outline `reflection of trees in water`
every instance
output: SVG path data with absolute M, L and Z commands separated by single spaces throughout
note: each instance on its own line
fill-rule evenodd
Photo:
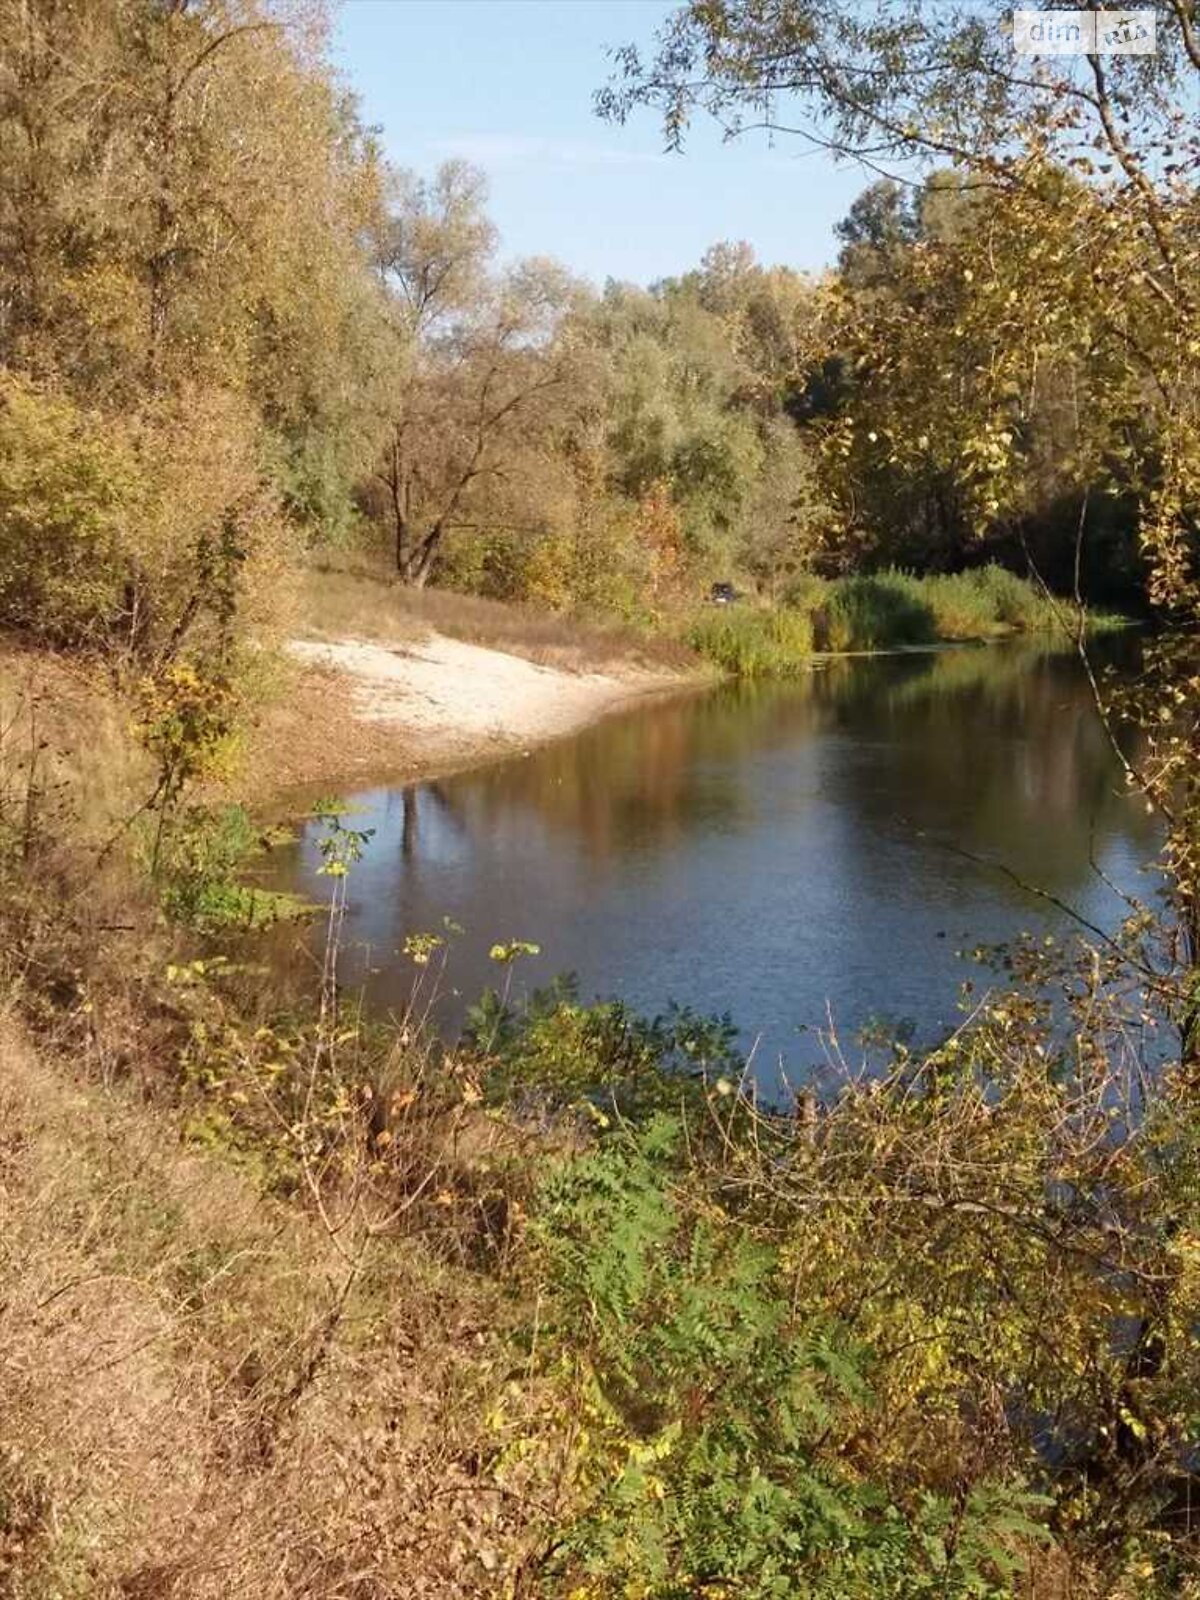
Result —
M 652 843 L 660 849 L 704 826 L 727 830 L 748 823 L 755 811 L 755 789 L 747 783 L 741 759 L 753 752 L 792 742 L 816 728 L 819 713 L 810 695 L 793 687 L 785 694 L 750 696 L 731 690 L 682 697 L 633 716 L 610 720 L 574 739 L 543 749 L 528 759 L 465 777 L 452 787 L 474 822 L 484 825 L 519 805 L 535 811 L 541 819 L 585 841 L 590 853 L 603 856 Z
M 639 714 L 610 721 L 521 761 L 411 791 L 405 807 L 402 850 L 407 860 L 419 849 L 421 807 L 433 806 L 467 832 L 499 826 L 521 808 L 584 843 L 590 856 L 604 858 L 639 848 L 663 849 L 696 833 L 741 831 L 755 824 L 768 783 L 787 781 L 770 773 L 770 756 L 834 730 L 861 744 L 863 756 L 821 761 L 818 779 L 825 797 L 874 832 L 896 833 L 916 825 L 960 839 L 1060 884 L 1088 867 L 1088 824 L 1134 832 L 1151 851 L 1154 835 L 1121 794 L 1120 776 L 1079 662 L 1070 653 L 1007 645 L 883 658 L 827 660 L 798 682 L 739 685 L 662 703 Z M 1047 817 L 1063 821 L 1058 833 L 1041 826 Z
M 412 862 L 419 858 L 422 816 L 437 810 L 442 820 L 451 824 L 461 833 L 465 833 L 467 828 L 465 820 L 459 813 L 455 798 L 441 782 L 430 782 L 420 785 L 413 785 L 403 789 L 401 797 L 402 817 L 399 835 L 402 860 Z
M 408 933 L 438 929 L 449 914 L 468 930 L 455 944 L 445 990 L 446 1015 L 496 975 L 486 953 L 492 938 L 532 937 L 548 952 L 520 976 L 539 983 L 559 966 L 577 966 L 587 992 L 621 992 L 654 1008 L 670 994 L 703 1007 L 715 996 L 781 1042 L 796 1019 L 820 1020 L 828 997 L 841 1024 L 857 1026 L 868 1003 L 940 1028 L 963 970 L 952 955 L 963 929 L 984 943 L 1009 937 L 1038 916 L 1018 886 L 963 859 L 961 851 L 994 861 L 1109 923 L 1090 891 L 1089 821 L 1096 820 L 1098 858 L 1126 883 L 1132 863 L 1152 857 L 1155 840 L 1149 819 L 1124 798 L 1120 774 L 1076 660 L 1003 647 L 898 658 L 830 661 L 798 684 L 741 686 L 660 703 L 520 760 L 442 781 L 358 797 L 376 837 L 353 876 L 344 981 L 352 987 L 369 969 L 376 1002 L 400 1007 L 408 1002 L 414 969 L 396 954 Z
M 1092 839 L 1124 834 L 1149 857 L 1158 841 L 1153 826 L 1130 801 L 1089 684 L 1077 658 L 1069 653 L 1007 647 L 948 652 L 929 657 L 924 670 L 900 678 L 886 693 L 843 700 L 839 721 L 846 729 L 875 736 L 871 785 L 840 796 L 881 829 L 895 829 L 916 815 L 936 839 L 940 831 L 1011 866 L 1047 887 L 1078 883 L 1089 871 Z M 846 784 L 851 774 L 839 768 L 837 780 Z

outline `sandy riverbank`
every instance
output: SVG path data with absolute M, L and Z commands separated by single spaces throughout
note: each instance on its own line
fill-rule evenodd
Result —
M 516 753 L 574 732 L 639 700 L 696 686 L 696 675 L 632 664 L 576 673 L 431 632 L 425 639 L 388 644 L 359 638 L 295 639 L 287 645 L 293 678 L 258 732 L 252 759 L 255 777 L 275 788 L 427 776 Z

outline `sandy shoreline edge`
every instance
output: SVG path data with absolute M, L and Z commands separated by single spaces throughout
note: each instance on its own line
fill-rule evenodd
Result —
M 384 780 L 400 783 L 436 776 L 513 755 L 580 731 L 609 715 L 650 699 L 698 690 L 714 681 L 709 675 L 616 664 L 603 671 L 573 672 L 434 632 L 419 640 L 386 643 L 357 637 L 292 639 L 285 648 L 293 676 L 255 734 L 250 757 L 252 790 L 268 786 L 285 800 L 309 791 L 353 788 Z

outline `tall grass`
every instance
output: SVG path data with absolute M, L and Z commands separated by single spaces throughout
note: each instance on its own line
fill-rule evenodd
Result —
M 814 648 L 812 616 L 804 611 L 789 609 L 762 611 L 747 608 L 730 607 L 717 610 L 693 622 L 685 638 L 690 647 L 729 675 L 744 678 L 783 676 L 803 670 Z
M 873 650 L 928 644 L 938 637 L 933 609 L 921 591 L 921 582 L 901 574 L 886 573 L 875 576 L 849 577 L 834 586 L 827 601 L 815 614 L 814 633 L 821 649 L 830 651 Z
M 813 651 L 841 653 L 920 647 L 936 643 L 990 640 L 1017 634 L 1070 635 L 1078 623 L 1073 603 L 1057 600 L 1015 574 L 994 564 L 959 573 L 919 576 L 895 569 L 828 582 L 807 574 L 794 584 L 779 612 L 732 608 L 694 622 L 686 636 L 692 647 L 729 673 L 743 678 L 800 671 Z M 1086 625 L 1093 631 L 1120 625 L 1121 619 L 1107 613 L 1089 612 Z

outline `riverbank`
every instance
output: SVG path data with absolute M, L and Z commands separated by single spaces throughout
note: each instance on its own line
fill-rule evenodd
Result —
M 384 774 L 397 781 L 434 775 L 514 754 L 576 732 L 603 717 L 644 700 L 677 692 L 707 681 L 704 671 L 659 667 L 632 659 L 608 661 L 603 670 L 571 670 L 430 631 L 402 643 L 356 637 L 291 639 L 287 647 L 289 681 L 264 716 L 250 748 L 250 790 L 256 792 L 267 782 L 275 789 L 356 781 Z
M 314 569 L 304 576 L 295 635 L 286 646 L 286 680 L 264 712 L 249 746 L 247 793 L 259 795 L 310 787 L 336 788 L 385 776 L 396 783 L 434 776 L 530 750 L 646 699 L 726 678 L 788 677 L 809 672 L 822 661 L 844 656 L 918 650 L 1020 637 L 1069 640 L 1081 624 L 1079 612 L 1010 572 L 989 565 L 969 572 L 921 577 L 896 571 L 830 581 L 805 577 L 778 607 L 708 607 L 657 632 L 597 623 L 446 591 L 414 591 L 369 573 Z M 1107 631 L 1123 619 L 1093 611 L 1082 620 L 1087 631 Z
M 561 902 L 622 947 L 600 903 L 598 867 L 623 837 L 634 861 L 624 899 L 653 896 L 648 847 L 657 837 L 678 866 L 682 807 L 695 810 L 699 849 L 683 873 L 712 946 L 673 915 L 648 927 L 657 959 L 663 927 L 705 982 L 699 1009 L 646 1021 L 621 1002 L 583 1005 L 569 991 L 525 1016 L 516 1001 L 535 947 L 511 938 L 488 949 L 486 981 L 514 998 L 487 1002 L 474 1034 L 449 1051 L 427 1033 L 416 1005 L 373 1023 L 356 1002 L 349 958 L 331 988 L 308 963 L 292 978 L 241 935 L 227 808 L 186 802 L 147 818 L 151 755 L 109 676 L 47 653 L 15 652 L 0 663 L 14 703 L 7 707 L 0 1004 L 6 1299 L 0 1368 L 18 1374 L 0 1445 L 1 1553 L 21 1593 L 333 1599 L 351 1588 L 402 1600 L 581 1595 L 579 1560 L 632 1505 L 651 1551 L 727 1537 L 765 1562 L 820 1493 L 841 1520 L 800 1543 L 786 1579 L 846 1596 L 876 1594 L 877 1547 L 910 1591 L 947 1588 L 963 1519 L 932 1517 L 969 1468 L 1000 1488 L 968 1509 L 970 1548 L 1001 1549 L 1032 1597 L 1101 1596 L 1090 1544 L 1009 1519 L 1009 1506 L 1073 1510 L 1078 1477 L 1042 1469 L 1017 1414 L 997 1446 L 977 1420 L 993 1397 L 1029 1384 L 1057 1405 L 1065 1369 L 1090 1438 L 1109 1438 L 1127 1409 L 1111 1320 L 1143 1318 L 1181 1190 L 1160 1152 L 1184 1144 L 1189 1098 L 1142 1151 L 1112 1152 L 1112 1111 L 1137 1131 L 1119 1079 L 1091 1078 L 1073 1099 L 1046 1016 L 1006 979 L 927 1061 L 911 1047 L 883 1079 L 848 1070 L 801 1118 L 773 1119 L 734 1093 L 746 1064 L 710 1008 L 721 961 L 762 972 L 752 930 L 791 942 L 804 927 L 865 997 L 876 985 L 858 958 L 868 938 L 925 964 L 915 919 L 878 887 L 910 878 L 909 843 L 969 815 L 1024 823 L 989 781 L 1002 774 L 1062 857 L 1081 743 L 1057 685 L 1003 706 L 971 694 L 959 730 L 915 706 L 912 726 L 940 736 L 905 764 L 936 806 L 923 818 L 887 783 L 898 764 L 782 767 L 774 737 L 740 801 L 707 760 L 701 786 L 680 780 L 680 729 L 626 750 L 627 770 L 648 775 L 657 807 L 639 844 L 610 757 L 552 785 L 558 831 L 577 806 L 589 846 Z M 534 851 L 517 862 L 505 903 L 556 953 L 552 873 Z M 302 718 L 304 676 L 322 674 L 356 726 L 376 690 L 341 666 L 302 659 L 336 642 L 307 639 L 281 697 Z M 438 701 L 502 666 L 483 650 L 467 676 L 429 639 L 398 649 L 402 705 L 416 697 L 413 660 L 432 672 Z M 779 913 L 727 851 L 756 812 L 772 836 L 760 858 Z M 1101 1218 L 1047 1215 L 1046 1188 L 1065 1170 L 1105 1202 Z M 1139 1379 L 1136 1419 L 1165 1433 L 1177 1392 L 1174 1366 L 1159 1385 Z M 820 862 L 861 860 L 866 901 L 820 895 Z M 1095 1063 L 1127 1016 L 1096 996 L 1079 1047 Z M 1115 1229 L 1135 1257 L 1122 1298 L 1094 1289 Z M 821 1400 L 807 1434 L 765 1426 L 780 1393 Z M 442 933 L 401 946 L 415 984 L 439 982 Z M 807 861 L 777 830 L 812 828 L 814 771 L 833 807 Z M 766 1532 L 742 1490 L 765 1462 L 781 1487 Z M 359 877 L 351 848 L 347 958 L 355 900 L 393 910 L 380 876 Z M 432 889 L 438 914 L 386 928 L 455 930 L 425 859 L 403 875 Z M 879 874 L 882 815 L 902 817 L 903 872 Z M 654 1411 L 601 1410 L 595 1396 L 624 1395 L 631 1369 Z M 512 834 L 494 806 L 479 825 L 513 862 Z M 797 1012 L 797 952 L 770 983 Z M 1035 729 L 1039 705 L 1046 731 L 1013 768 L 1012 731 Z M 652 1592 L 634 1545 L 619 1592 Z M 378 831 L 371 861 L 402 860 L 404 841 Z M 896 694 L 887 701 L 888 738 L 913 700 Z M 1176 1492 L 1173 1455 L 1146 1492 Z M 832 745 L 846 751 L 849 722 L 833 714 Z M 338 854 L 322 894 L 341 904 Z M 1104 1486 L 1102 1444 L 1082 1464 Z M 1079 775 L 1079 797 L 1118 790 Z M 941 1329 L 934 1362 L 924 1358 L 927 1328 Z M 843 1562 L 843 1528 L 864 1530 Z M 533 861 L 539 894 L 520 899 Z M 505 775 L 528 785 L 536 760 Z M 44 775 L 21 764 L 44 750 Z
M 797 581 L 779 606 L 762 609 L 747 605 L 711 609 L 695 619 L 684 636 L 689 647 L 730 676 L 744 678 L 793 676 L 808 671 L 815 657 L 886 653 L 942 645 L 990 643 L 1021 636 L 1074 641 L 1082 629 L 1090 635 L 1126 625 L 1124 617 L 1094 609 L 1085 610 L 996 565 L 955 573 L 918 575 L 895 569 L 829 581 L 807 575 Z

